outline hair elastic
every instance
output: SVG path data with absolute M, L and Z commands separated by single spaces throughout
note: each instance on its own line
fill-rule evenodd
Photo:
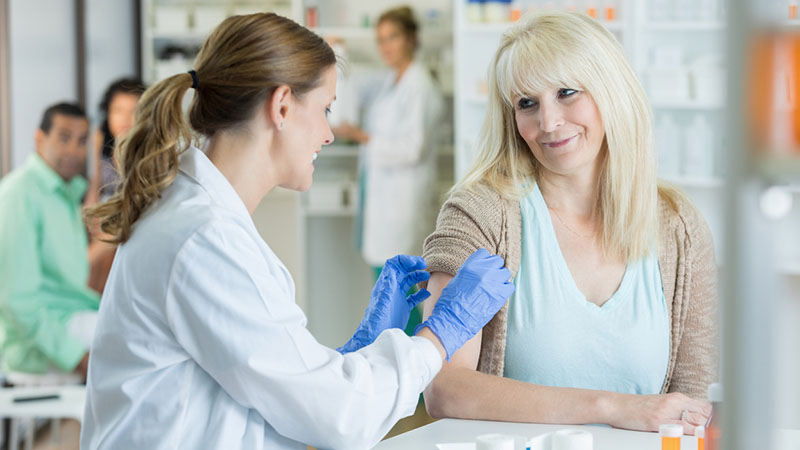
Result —
M 193 83 L 192 81 L 192 83 L 191 88 L 196 89 L 198 85 L 198 78 L 197 74 L 195 70 L 191 70 L 187 72 L 192 76 Z

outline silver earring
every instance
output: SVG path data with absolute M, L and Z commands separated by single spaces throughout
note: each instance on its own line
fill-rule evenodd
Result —
M 284 122 L 281 122 L 279 125 L 279 129 L 282 130 L 284 127 Z

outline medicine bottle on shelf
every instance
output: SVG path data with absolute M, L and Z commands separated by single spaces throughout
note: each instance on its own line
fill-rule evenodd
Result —
M 316 1 L 308 3 L 305 10 L 305 25 L 310 28 L 314 28 L 319 26 L 319 20 L 318 7 Z
M 617 0 L 606 0 L 604 6 L 604 10 L 603 19 L 610 22 L 617 20 L 618 16 L 618 4 Z

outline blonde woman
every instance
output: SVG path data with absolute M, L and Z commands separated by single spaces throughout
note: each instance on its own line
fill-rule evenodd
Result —
M 433 300 L 425 304 L 425 315 L 429 314 L 441 289 L 475 247 L 501 254 L 515 277 L 516 294 L 485 328 L 456 353 L 424 393 L 431 416 L 525 422 L 574 424 L 602 423 L 626 429 L 655 431 L 661 423 L 682 424 L 687 433 L 706 421 L 711 407 L 703 400 L 708 384 L 716 380 L 718 360 L 716 329 L 716 269 L 711 235 L 702 217 L 682 194 L 657 182 L 650 109 L 642 89 L 615 38 L 594 20 L 580 14 L 551 12 L 527 17 L 505 33 L 489 71 L 489 104 L 475 165 L 456 187 L 440 212 L 436 231 L 426 240 L 424 256 L 433 275 L 428 285 Z
M 515 288 L 501 258 L 480 249 L 472 255 L 440 298 L 436 310 L 415 337 L 402 332 L 412 308 L 429 295 L 425 289 L 406 297 L 410 285 L 429 279 L 422 258 L 402 255 L 390 258 L 372 292 L 366 313 L 351 340 L 335 350 L 319 344 L 305 327 L 307 319 L 294 301 L 294 284 L 285 266 L 259 236 L 250 215 L 268 192 L 277 186 L 300 191 L 310 188 L 316 155 L 334 139 L 325 117 L 335 95 L 335 54 L 319 36 L 286 18 L 271 13 L 229 17 L 209 35 L 199 53 L 194 70 L 164 79 L 146 91 L 137 106 L 135 124 L 114 151 L 121 181 L 112 198 L 88 212 L 119 245 L 104 294 L 91 356 L 81 443 L 82 449 L 305 449 L 307 444 L 319 448 L 356 449 L 373 447 L 399 419 L 414 412 L 420 393 L 448 358 L 498 311 Z M 195 91 L 186 123 L 182 109 L 182 99 L 189 88 Z M 204 150 L 191 145 L 193 132 L 206 137 Z

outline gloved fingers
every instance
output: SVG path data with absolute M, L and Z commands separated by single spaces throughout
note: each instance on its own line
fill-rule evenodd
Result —
M 408 273 L 402 279 L 400 283 L 400 289 L 404 292 L 408 290 L 412 286 L 430 279 L 431 275 L 430 273 L 424 270 L 419 270 Z
M 484 285 L 484 290 L 496 301 L 500 302 L 501 306 L 506 302 L 509 297 L 513 294 L 515 290 L 515 286 L 513 282 L 509 281 L 503 281 L 503 282 L 488 284 Z
M 407 301 L 410 308 L 413 308 L 420 303 L 430 297 L 430 292 L 426 289 L 422 289 L 417 292 L 407 297 Z
M 515 291 L 515 285 L 513 282 L 507 281 L 508 282 L 504 283 L 500 290 L 500 294 L 501 294 L 504 300 L 503 304 Z
M 469 257 L 468 257 L 467 261 L 479 259 L 484 259 L 490 255 L 490 254 L 487 250 L 483 248 L 479 248 Z
M 504 266 L 504 261 L 502 257 L 498 255 L 493 255 L 484 249 L 480 249 L 469 257 L 462 267 L 486 269 L 498 269 Z
M 500 268 L 496 268 L 484 270 L 481 272 L 472 274 L 476 279 L 480 280 L 480 284 L 488 283 L 491 284 L 500 284 L 510 280 L 511 276 L 510 271 L 506 268 L 502 267 Z
M 400 254 L 386 261 L 386 265 L 392 265 L 396 266 L 398 270 L 407 272 L 424 269 L 428 266 L 423 258 L 419 256 Z
M 511 273 L 509 269 L 503 267 L 498 270 L 494 270 L 490 271 L 486 279 L 492 282 L 501 283 L 505 283 L 511 279 Z

